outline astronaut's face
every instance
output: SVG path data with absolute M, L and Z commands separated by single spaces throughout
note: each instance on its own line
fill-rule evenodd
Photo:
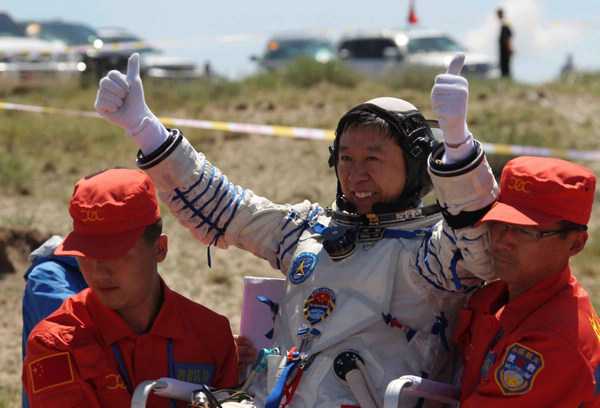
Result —
M 348 128 L 340 135 L 337 172 L 343 195 L 357 208 L 357 214 L 366 214 L 371 213 L 373 204 L 380 202 L 388 203 L 397 201 L 403 191 L 406 180 L 406 165 L 401 147 L 397 145 L 391 137 L 384 137 L 378 127 L 366 125 Z

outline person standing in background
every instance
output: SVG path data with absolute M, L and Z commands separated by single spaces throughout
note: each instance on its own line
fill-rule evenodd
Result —
M 502 77 L 510 78 L 510 60 L 513 53 L 512 42 L 511 40 L 512 36 L 512 32 L 510 28 L 504 19 L 504 14 L 503 9 L 498 9 L 497 12 L 498 19 L 500 20 L 501 26 L 500 34 L 499 39 L 499 58 L 501 73 Z

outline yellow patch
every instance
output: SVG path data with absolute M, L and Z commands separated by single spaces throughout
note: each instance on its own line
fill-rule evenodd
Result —
M 593 313 L 589 318 L 590 325 L 591 325 L 597 337 L 599 342 L 600 342 L 600 324 L 596 315 Z
M 533 386 L 535 378 L 544 367 L 543 357 L 542 354 L 534 350 L 519 343 L 515 343 L 506 349 L 504 359 L 495 371 L 495 380 L 504 395 L 521 395 L 530 391 Z

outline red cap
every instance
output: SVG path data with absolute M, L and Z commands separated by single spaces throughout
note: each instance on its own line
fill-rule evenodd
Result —
M 130 169 L 110 169 L 83 178 L 76 183 L 69 205 L 69 212 L 73 220 L 73 230 L 63 241 L 55 251 L 55 255 L 67 255 L 106 260 L 121 257 L 129 251 L 142 235 L 146 227 L 160 220 L 160 211 L 153 182 L 143 171 Z
M 579 165 L 561 159 L 523 156 L 511 160 L 504 166 L 501 177 L 499 199 L 479 222 L 496 221 L 512 224 L 529 226 L 550 224 L 563 220 L 587 226 L 592 210 L 596 178 L 590 170 Z

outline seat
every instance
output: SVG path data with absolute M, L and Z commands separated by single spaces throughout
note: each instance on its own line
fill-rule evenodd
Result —
M 411 375 L 405 375 L 389 383 L 386 389 L 383 408 L 398 408 L 401 395 L 409 395 L 446 403 L 448 407 L 459 407 L 460 389 L 458 387 L 425 379 Z M 189 402 L 191 401 L 193 392 L 199 389 L 200 385 L 185 382 L 170 378 L 161 378 L 154 381 L 144 381 L 137 386 L 133 394 L 131 408 L 145 408 L 148 395 L 153 391 L 158 395 L 167 398 L 177 399 Z M 226 402 L 222 407 L 253 407 L 252 403 Z M 221 399 L 226 394 L 214 396 Z
M 414 375 L 404 375 L 397 379 L 390 382 L 387 387 L 384 398 L 384 408 L 398 408 L 401 395 L 409 395 L 441 402 L 448 404 L 452 407 L 459 407 L 460 397 L 460 389 L 459 387 L 422 378 Z
M 167 377 L 164 377 L 157 380 L 144 381 L 139 384 L 134 391 L 132 398 L 131 408 L 146 408 L 147 399 L 152 391 L 156 394 L 162 397 L 185 401 L 189 403 L 193 401 L 195 392 L 200 391 L 202 386 L 198 384 L 190 383 Z M 227 402 L 222 404 L 222 407 L 230 407 L 245 406 L 235 402 Z M 217 399 L 229 397 L 229 393 L 221 392 L 214 395 Z

